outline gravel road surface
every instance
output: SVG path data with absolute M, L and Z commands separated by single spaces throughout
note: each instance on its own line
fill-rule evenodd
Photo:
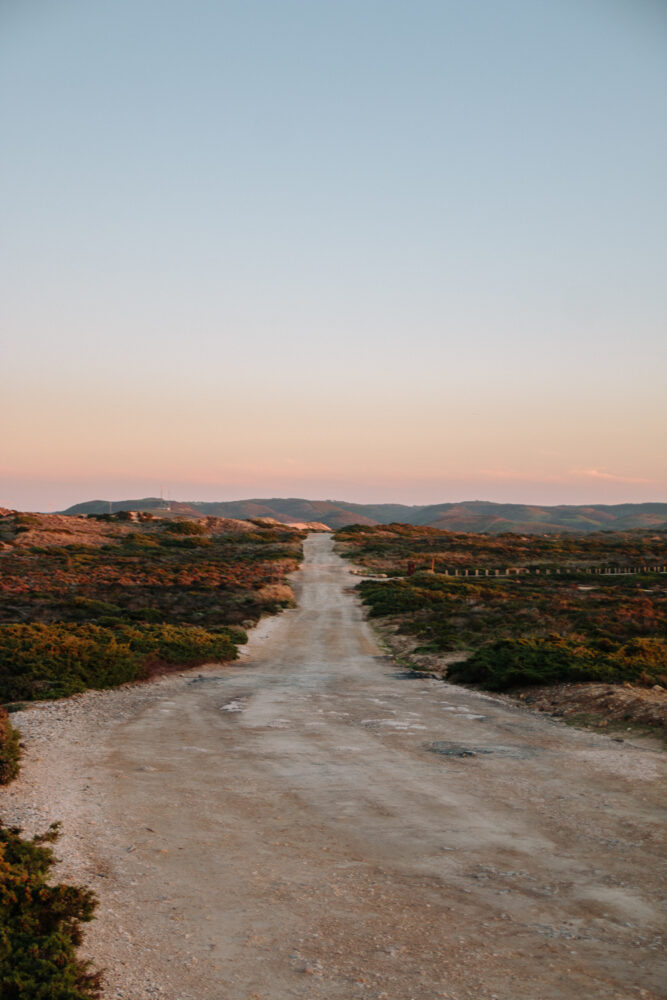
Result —
M 664 772 L 662 754 L 648 746 L 579 731 L 490 697 L 430 679 L 407 678 L 380 650 L 352 589 L 355 581 L 326 534 L 308 536 L 304 568 L 294 577 L 299 607 L 259 624 L 239 664 L 198 669 L 137 686 L 38 705 L 14 716 L 24 735 L 26 758 L 20 780 L 1 793 L 2 818 L 31 832 L 61 818 L 60 876 L 91 884 L 100 898 L 99 915 L 86 934 L 86 952 L 107 969 L 106 998 L 186 1000 L 352 1000 L 576 1000 L 662 998 L 660 963 L 660 779 Z

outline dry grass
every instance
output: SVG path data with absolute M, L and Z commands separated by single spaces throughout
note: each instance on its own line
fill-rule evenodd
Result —
M 12 547 L 23 548 L 74 545 L 101 546 L 109 543 L 137 529 L 132 523 L 104 522 L 80 517 L 52 514 L 20 514 L 16 517 L 10 514 L 7 518 L 8 537 L 4 540 Z M 9 536 L 18 529 L 13 538 Z
M 279 603 L 288 606 L 294 606 L 295 602 L 293 593 L 290 587 L 284 584 L 267 584 L 258 591 L 260 598 L 265 601 Z

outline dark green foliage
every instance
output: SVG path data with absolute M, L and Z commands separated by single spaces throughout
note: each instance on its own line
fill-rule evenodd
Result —
M 448 671 L 448 678 L 457 682 L 479 684 L 490 690 L 504 690 L 518 686 L 590 681 L 613 683 L 628 681 L 639 683 L 658 680 L 665 669 L 666 646 L 659 640 L 636 640 L 610 653 L 560 636 L 554 636 L 548 639 L 532 638 L 499 640 L 481 648 L 466 662 L 454 664 Z
M 127 535 L 122 539 L 122 543 L 126 548 L 133 549 L 154 549 L 159 547 L 160 543 L 160 539 L 155 536 L 140 532 L 135 532 Z
M 439 587 L 433 586 L 433 579 L 414 576 L 410 581 L 402 580 L 390 580 L 386 582 L 364 581 L 359 586 L 363 600 L 370 605 L 370 617 L 382 617 L 395 614 L 407 614 L 428 607 L 444 613 L 452 608 L 453 602 L 449 599 L 447 591 L 448 584 L 444 583 Z
M 166 525 L 166 530 L 174 534 L 194 536 L 201 536 L 205 534 L 206 530 L 204 525 L 197 521 L 187 520 L 170 521 Z
M 92 620 L 98 619 L 103 616 L 111 616 L 120 614 L 121 610 L 119 606 L 113 603 L 90 599 L 83 597 L 75 597 L 68 603 L 72 613 L 71 617 L 75 617 L 78 611 L 80 614 L 80 620 Z
M 208 662 L 234 659 L 237 655 L 236 643 L 245 638 L 240 630 L 223 628 L 211 631 L 195 626 L 153 625 L 148 624 L 105 626 L 94 624 L 57 623 L 51 625 L 37 624 L 0 626 L 0 701 L 64 697 L 91 688 L 105 688 L 132 681 L 145 679 L 165 666 L 183 665 L 192 666 Z
M 53 825 L 46 834 L 27 840 L 22 839 L 18 828 L 0 828 L 0 997 L 4 1000 L 92 1000 L 101 996 L 101 976 L 76 956 L 76 948 L 81 944 L 81 923 L 91 920 L 96 904 L 95 897 L 89 890 L 69 885 L 49 885 L 48 878 L 54 859 L 52 849 L 46 845 L 56 840 L 58 832 L 57 825 Z
M 187 549 L 206 548 L 211 545 L 211 541 L 208 537 L 192 536 L 188 535 L 184 537 L 178 535 L 172 536 L 165 535 L 160 541 L 162 546 L 176 548 Z
M 5 710 L 0 709 L 0 784 L 7 784 L 17 776 L 19 770 L 20 754 L 20 739 L 18 731 L 13 727 Z

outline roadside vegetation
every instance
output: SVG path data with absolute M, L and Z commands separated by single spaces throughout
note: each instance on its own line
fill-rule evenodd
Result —
M 57 840 L 59 829 L 55 823 L 45 834 L 29 839 L 22 838 L 20 828 L 0 825 L 0 997 L 4 1000 L 97 1000 L 101 995 L 101 975 L 76 954 L 82 939 L 82 924 L 92 919 L 96 905 L 95 895 L 87 889 L 65 884 L 50 884 L 49 877 L 55 860 L 51 845 Z M 19 732 L 11 725 L 9 714 L 0 708 L 0 785 L 9 784 L 18 774 L 20 758 Z
M 53 699 L 80 693 L 89 688 L 106 688 L 132 681 L 143 680 L 172 667 L 191 666 L 213 661 L 227 661 L 236 658 L 238 644 L 246 641 L 246 633 L 240 629 L 217 628 L 210 631 L 197 626 L 131 624 L 78 624 L 58 622 L 0 626 L 0 691 L 5 701 Z
M 140 523 L 127 525 L 125 516 L 98 518 L 103 544 L 13 545 L 26 531 L 39 529 L 39 515 L 19 515 L 0 517 L 0 537 L 5 544 L 0 558 L 0 702 L 53 698 L 144 679 L 166 670 L 208 662 L 233 660 L 246 637 L 245 630 L 265 614 L 272 614 L 294 602 L 285 577 L 299 567 L 302 533 L 280 525 L 230 523 L 211 518 L 203 522 L 143 517 Z M 74 531 L 78 519 L 70 518 Z
M 96 905 L 94 894 L 87 889 L 65 884 L 50 884 L 49 875 L 55 860 L 51 845 L 58 837 L 58 827 L 54 824 L 46 833 L 28 840 L 21 837 L 19 828 L 0 828 L 0 997 L 10 1000 L 94 1000 L 101 996 L 101 975 L 76 955 L 82 936 L 82 924 L 92 919 Z
M 335 535 L 343 553 L 371 572 L 383 572 L 391 576 L 404 576 L 419 570 L 431 570 L 438 573 L 466 568 L 495 570 L 510 567 L 579 571 L 596 566 L 617 569 L 642 565 L 665 564 L 667 560 L 667 530 L 607 531 L 584 535 L 574 533 L 525 535 L 513 533 L 491 534 L 454 532 L 402 524 L 373 526 L 351 525 L 339 530 Z
M 447 659 L 446 678 L 498 691 L 524 686 L 587 681 L 667 686 L 667 576 L 660 573 L 615 574 L 589 571 L 667 564 L 667 532 L 602 533 L 583 537 L 570 535 L 533 536 L 460 534 L 402 525 L 379 527 L 352 526 L 336 533 L 340 551 L 372 575 L 386 574 L 386 578 L 361 581 L 358 588 L 371 616 L 395 627 L 399 635 L 412 640 L 414 653 L 432 654 L 441 667 Z M 524 575 L 495 576 L 509 567 L 524 570 Z M 469 576 L 450 575 L 468 569 Z M 487 570 L 493 575 L 472 575 Z
M 12 726 L 9 715 L 4 709 L 0 708 L 0 785 L 7 784 L 18 775 L 20 760 L 20 737 L 18 731 Z

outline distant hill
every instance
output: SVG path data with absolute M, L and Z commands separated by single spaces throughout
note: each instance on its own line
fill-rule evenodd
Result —
M 238 519 L 273 518 L 281 522 L 320 522 L 334 529 L 353 523 L 374 525 L 398 522 L 435 527 L 443 530 L 493 533 L 508 532 L 526 533 L 589 532 L 602 530 L 667 529 L 667 503 L 544 506 L 494 503 L 483 501 L 416 506 L 396 504 L 356 504 L 343 501 L 315 501 L 293 498 L 254 499 L 224 502 L 179 502 L 150 498 L 111 502 L 98 500 L 77 504 L 60 513 L 68 515 L 97 514 L 126 510 L 149 511 L 158 514 L 178 514 L 191 517 L 212 516 Z

